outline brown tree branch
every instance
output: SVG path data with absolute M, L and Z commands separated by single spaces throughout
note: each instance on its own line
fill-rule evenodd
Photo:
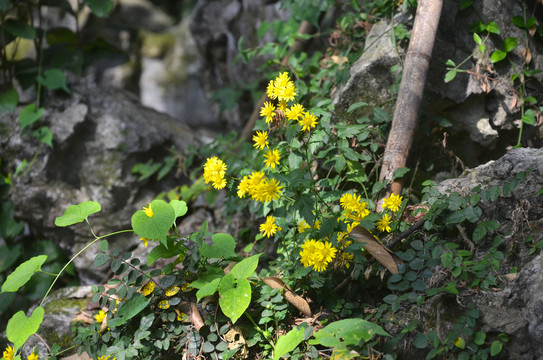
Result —
M 380 176 L 380 180 L 392 180 L 391 192 L 400 195 L 403 185 L 393 180 L 394 171 L 406 165 L 418 119 L 419 111 L 436 34 L 442 7 L 443 0 L 419 0 L 411 38 L 408 49 L 393 120 L 384 155 Z

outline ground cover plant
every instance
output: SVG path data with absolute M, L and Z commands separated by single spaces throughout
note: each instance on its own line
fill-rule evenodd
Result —
M 406 189 L 400 194 L 383 195 L 388 184 L 378 180 L 382 146 L 391 122 L 390 109 L 385 106 L 368 109 L 367 103 L 351 104 L 348 114 L 364 109 L 367 114 L 350 121 L 332 121 L 333 105 L 328 93 L 342 65 L 330 59 L 330 68 L 318 66 L 319 55 L 309 59 L 301 53 L 293 56 L 289 66 L 276 70 L 266 81 L 266 97 L 249 142 L 239 143 L 235 134 L 225 136 L 194 152 L 190 160 L 196 181 L 190 192 L 205 193 L 210 205 L 225 194 L 224 217 L 246 217 L 246 227 L 241 234 L 212 233 L 204 222 L 199 231 L 189 234 L 179 233 L 176 225 L 189 209 L 176 190 L 162 195 L 132 215 L 131 228 L 104 235 L 94 234 L 91 217 L 98 216 L 102 206 L 94 200 L 72 205 L 54 223 L 61 228 L 85 221 L 89 226 L 90 243 L 73 258 L 92 245 L 100 246 L 93 264 L 98 267 L 108 265 L 114 277 L 105 285 L 95 285 L 93 300 L 100 307 L 89 324 L 76 324 L 75 346 L 78 352 L 86 351 L 93 359 L 168 359 L 173 358 L 336 359 L 393 359 L 401 356 L 401 344 L 408 342 L 426 358 L 484 359 L 500 355 L 510 339 L 504 334 L 486 334 L 477 327 L 479 312 L 473 305 L 465 304 L 465 311 L 452 317 L 444 335 L 436 329 L 423 332 L 423 319 L 401 317 L 404 310 L 427 305 L 440 298 L 483 290 L 504 288 L 509 274 L 516 272 L 502 260 L 519 250 L 507 246 L 498 221 L 484 217 L 485 206 L 509 194 L 528 174 L 518 173 L 502 188 L 475 187 L 469 194 L 439 193 L 433 180 Z M 31 313 L 17 312 L 6 325 L 8 343 L 3 354 L 4 360 L 21 359 L 21 348 L 30 335 L 37 333 L 44 317 L 44 302 L 50 291 Z M 4 281 L 0 293 L 16 293 L 36 275 L 44 272 L 45 255 L 37 255 L 22 263 Z M 110 247 L 107 239 L 126 231 L 150 248 L 145 263 L 131 253 Z M 341 34 L 347 35 L 358 20 L 347 14 L 341 22 Z M 393 179 L 416 179 L 408 167 L 396 170 Z M 375 9 L 387 15 L 394 3 L 386 1 Z M 476 253 L 475 244 L 489 243 L 487 254 Z M 65 350 L 53 345 L 49 358 L 57 358 Z M 73 260 L 52 274 L 55 283 Z M 263 52 L 283 50 L 289 38 Z M 339 51 L 334 56 L 351 56 L 351 47 Z M 536 253 L 542 246 L 538 242 L 526 244 Z

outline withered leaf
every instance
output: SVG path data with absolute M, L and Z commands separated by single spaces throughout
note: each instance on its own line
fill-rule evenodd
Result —
M 311 310 L 308 303 L 305 299 L 291 291 L 281 279 L 277 277 L 267 277 L 262 279 L 264 283 L 274 289 L 279 289 L 283 290 L 283 295 L 285 299 L 298 309 L 304 316 L 311 317 Z
M 364 248 L 380 263 L 393 274 L 397 274 L 399 271 L 398 266 L 402 263 L 401 259 L 397 256 L 385 246 L 370 232 L 365 228 L 361 226 L 356 226 L 351 232 L 349 236 L 359 242 L 364 243 Z

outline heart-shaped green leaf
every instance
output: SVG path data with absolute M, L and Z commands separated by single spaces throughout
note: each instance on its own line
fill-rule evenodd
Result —
M 219 286 L 219 304 L 224 314 L 231 319 L 232 323 L 235 323 L 248 307 L 251 300 L 251 287 L 249 281 L 244 278 L 236 280 L 231 274 L 227 274 L 222 279 Z
M 44 112 L 44 108 L 37 108 L 35 104 L 29 104 L 22 109 L 19 115 L 19 122 L 22 130 L 31 125 L 39 119 L 40 119 Z
M 101 211 L 101 206 L 98 202 L 92 201 L 85 201 L 80 204 L 76 205 L 72 205 L 68 207 L 63 215 L 55 219 L 55 225 L 61 227 L 72 225 L 86 220 L 90 215 Z
M 187 213 L 188 209 L 187 205 L 185 201 L 176 200 L 172 200 L 171 199 L 170 204 L 173 208 L 175 212 L 175 216 L 176 218 L 182 216 L 183 216 Z
M 15 292 L 21 287 L 29 281 L 33 274 L 41 269 L 41 265 L 46 261 L 47 257 L 46 255 L 40 255 L 32 258 L 26 261 L 20 265 L 8 276 L 6 280 L 2 286 L 1 292 Z
M 64 74 L 61 70 L 57 69 L 49 69 L 44 71 L 42 76 L 39 77 L 38 80 L 41 84 L 50 90 L 54 90 L 61 89 L 65 91 L 68 95 L 70 92 L 66 84 L 66 79 Z
M 227 258 L 236 256 L 235 249 L 236 244 L 235 240 L 231 235 L 224 233 L 217 233 L 212 236 L 213 246 L 204 243 L 200 249 L 200 254 L 207 258 Z
M 44 317 L 44 307 L 38 306 L 28 319 L 22 310 L 13 315 L 11 319 L 8 322 L 6 330 L 6 334 L 9 341 L 13 343 L 15 348 L 21 347 L 29 337 L 37 332 Z
M 153 200 L 147 208 L 146 206 L 147 212 L 139 209 L 132 217 L 131 222 L 134 232 L 141 237 L 149 239 L 157 239 L 167 247 L 166 237 L 168 232 L 172 226 L 176 217 L 174 208 L 169 204 L 162 200 Z

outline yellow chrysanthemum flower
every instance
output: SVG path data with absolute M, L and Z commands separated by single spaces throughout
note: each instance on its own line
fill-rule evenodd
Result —
M 402 203 L 402 197 L 392 193 L 389 197 L 383 199 L 383 210 L 387 208 L 393 212 L 399 211 L 398 210 Z
M 268 123 L 272 122 L 274 117 L 276 116 L 275 110 L 275 106 L 270 102 L 264 102 L 264 106 L 261 108 L 260 115 L 261 116 L 267 118 L 265 119 L 266 123 Z
M 276 225 L 275 221 L 276 217 L 269 215 L 271 216 L 267 216 L 265 223 L 261 224 L 260 227 L 260 232 L 262 232 L 264 236 L 269 237 L 273 236 L 276 232 L 281 230 L 281 228 Z
M 33 347 L 33 351 L 32 352 L 27 358 L 27 360 L 38 360 L 39 357 L 38 354 L 35 353 L 35 347 Z
M 350 265 L 353 261 L 354 259 L 354 255 L 350 253 L 342 251 L 338 256 L 337 261 L 338 266 L 343 266 L 347 269 L 349 269 Z
M 299 125 L 302 126 L 302 131 L 309 131 L 317 125 L 317 119 L 315 115 L 310 113 L 306 110 L 301 118 L 298 118 Z
M 296 95 L 297 95 L 294 83 L 290 82 L 285 86 L 280 88 L 277 92 L 278 97 L 279 101 L 291 101 L 295 100 Z
M 267 87 L 266 93 L 268 97 L 272 100 L 278 99 L 277 98 L 277 96 L 275 94 L 275 87 L 273 79 L 272 81 L 271 79 Z
M 141 290 L 142 295 L 147 296 L 153 292 L 155 288 L 155 283 L 152 281 L 150 281 L 145 284 L 145 285 Z
M 153 215 L 153 211 L 150 203 L 148 207 L 143 207 L 143 212 L 144 210 L 145 215 L 151 218 Z
M 381 219 L 376 222 L 377 229 L 382 232 L 387 231 L 385 232 L 389 232 L 391 231 L 390 222 L 391 224 L 391 219 L 389 215 L 388 214 L 384 214 Z
M 300 223 L 298 225 L 298 230 L 300 233 L 304 233 L 306 229 L 310 229 L 311 227 L 305 220 L 300 221 Z
M 285 111 L 285 116 L 290 120 L 297 120 L 301 117 L 302 117 L 305 110 L 303 106 L 300 104 L 295 104 Z
M 266 167 L 274 169 L 277 163 L 277 165 L 279 165 L 280 155 L 279 151 L 276 149 L 272 149 L 274 150 L 268 150 L 268 152 L 263 156 L 266 158 L 265 163 Z
M 274 82 L 276 88 L 282 88 L 288 86 L 289 83 L 291 83 L 290 78 L 287 71 L 282 73 L 280 73 L 276 78 Z
M 253 139 L 255 143 L 253 146 L 258 150 L 262 150 L 269 145 L 268 138 L 268 133 L 264 131 L 257 131 L 255 136 L 254 134 Z
M 207 159 L 204 165 L 204 179 L 206 184 L 211 182 L 215 189 L 223 189 L 226 185 L 226 179 L 224 178 L 227 169 L 227 165 L 223 161 L 216 157 L 212 157 Z
M 241 180 L 238 186 L 237 196 L 240 198 L 242 198 L 249 192 L 250 188 L 250 181 L 249 176 L 245 175 Z
M 282 99 L 283 100 L 279 100 L 277 105 L 277 109 L 281 111 L 281 112 L 285 112 L 287 109 L 288 104 L 287 101 Z
M 273 178 L 266 181 L 265 179 L 264 184 L 264 188 L 263 192 L 264 198 L 263 202 L 268 202 L 272 200 L 276 200 L 280 197 L 283 186 L 280 185 L 280 182 Z
M 8 346 L 3 353 L 3 356 L 5 360 L 13 360 L 14 356 L 14 347 L 10 346 Z
M 350 194 L 348 193 L 343 195 L 340 199 L 340 203 L 344 211 L 342 215 L 345 219 L 351 219 L 349 220 L 359 221 L 366 217 L 371 212 L 366 208 L 368 203 L 361 200 L 360 196 L 355 194 Z M 352 226 L 351 228 L 351 229 L 355 226 Z
M 99 313 L 96 315 L 94 317 L 97 323 L 102 323 L 106 317 L 107 314 L 102 310 L 99 310 Z
M 302 246 L 302 250 L 300 253 L 302 266 L 306 267 L 313 266 L 313 270 L 320 272 L 326 270 L 327 265 L 336 257 L 337 250 L 331 243 L 327 241 L 323 242 L 310 239 L 305 242 Z

